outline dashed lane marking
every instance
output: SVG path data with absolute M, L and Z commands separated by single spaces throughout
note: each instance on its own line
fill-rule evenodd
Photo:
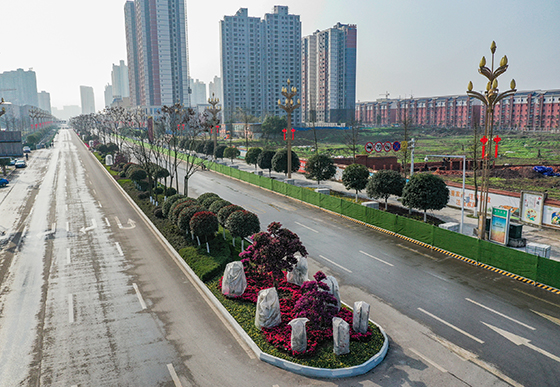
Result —
M 319 233 L 318 231 L 314 229 L 302 224 L 298 222 L 294 222 L 300 226 L 305 228 L 313 232 L 318 233 Z
M 321 258 L 342 269 L 348 272 L 348 273 L 352 273 L 352 271 L 333 261 L 327 258 L 322 255 L 319 255 Z
M 138 298 L 141 305 L 142 309 L 147 309 L 146 303 L 145 302 L 142 296 L 136 283 L 133 283 L 133 287 L 136 293 L 137 297 Z
M 484 344 L 484 341 L 476 337 L 461 329 L 442 319 L 428 312 L 421 308 L 416 308 L 420 311 L 433 318 L 434 319 L 464 335 L 481 344 Z
M 175 387 L 182 387 L 181 381 L 180 380 L 172 364 L 170 363 L 171 364 L 167 364 L 167 367 L 175 385 Z
M 69 317 L 69 323 L 74 323 L 74 306 L 73 295 L 71 294 L 68 295 Z
M 361 253 L 371 258 L 381 262 L 389 266 L 394 267 L 394 265 L 390 263 L 372 255 L 360 250 L 360 254 Z
M 497 311 L 477 302 L 471 299 L 467 298 L 464 298 L 468 301 L 478 306 L 494 313 L 509 320 L 514 322 L 531 330 L 536 330 L 534 327 L 530 326 L 510 317 Z
M 116 244 L 116 247 L 119 253 L 119 255 L 124 256 L 124 253 L 119 243 L 119 242 L 114 243 Z

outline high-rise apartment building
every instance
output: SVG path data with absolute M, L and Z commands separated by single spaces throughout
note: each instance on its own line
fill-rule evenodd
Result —
M 95 108 L 94 91 L 92 87 L 86 86 L 80 86 L 81 106 L 82 110 L 82 114 L 86 114 L 95 113 Z
M 212 95 L 214 95 L 214 98 L 218 98 L 220 102 L 223 102 L 222 91 L 222 82 L 220 77 L 216 76 L 215 76 L 212 81 L 209 82 L 208 87 L 208 97 L 212 99 Z
M 304 122 L 348 123 L 353 119 L 355 110 L 356 84 L 356 63 L 357 29 L 355 25 L 346 25 L 339 23 L 332 28 L 316 32 L 312 35 L 304 37 L 302 41 L 302 112 Z
M 43 110 L 47 111 L 50 114 L 52 114 L 51 104 L 50 93 L 49 93 L 45 91 L 41 91 L 38 95 L 38 107 Z
M 124 61 L 125 60 L 120 60 L 119 65 L 112 64 L 111 80 L 112 82 L 112 89 L 113 97 L 127 98 L 130 94 L 129 85 L 129 79 L 128 68 Z
M 39 107 L 38 98 L 36 74 L 33 70 L 25 71 L 21 68 L 14 71 L 8 71 L 0 74 L 0 97 L 1 97 L 15 105 L 23 106 L 28 105 Z
M 136 0 L 125 3 L 125 19 L 130 90 L 131 99 L 136 105 L 145 107 L 151 110 L 157 109 L 164 105 L 171 105 L 175 103 L 182 103 L 190 107 L 188 76 L 187 30 L 186 21 L 186 9 L 185 0 Z
M 111 84 L 107 84 L 105 87 L 104 92 L 104 99 L 105 107 L 110 107 L 113 101 L 113 87 Z
M 191 104 L 193 107 L 197 105 L 202 105 L 207 104 L 206 89 L 206 84 L 202 81 L 190 79 L 189 83 L 191 90 Z
M 273 13 L 265 14 L 264 19 L 249 17 L 247 8 L 242 8 L 233 16 L 225 16 L 220 24 L 221 70 L 224 120 L 231 120 L 237 110 L 242 109 L 247 113 L 262 118 L 268 115 L 281 115 L 285 114 L 278 106 L 277 102 L 281 95 L 281 88 L 286 85 L 287 78 L 291 80 L 291 84 L 299 89 L 301 85 L 301 23 L 298 15 L 289 14 L 287 6 L 274 6 Z M 293 117 L 294 122 L 300 122 L 299 110 L 295 111 Z

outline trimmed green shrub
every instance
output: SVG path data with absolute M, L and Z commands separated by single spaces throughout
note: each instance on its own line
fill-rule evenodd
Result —
M 202 194 L 196 199 L 198 203 L 202 205 L 204 201 L 208 198 L 213 197 L 219 197 L 218 195 L 212 192 L 207 192 Z
M 218 217 L 219 224 L 225 227 L 228 218 L 232 213 L 237 211 L 244 210 L 244 208 L 240 206 L 236 205 L 230 205 L 222 208 L 220 210 L 217 215 Z
M 163 194 L 164 190 L 162 187 L 158 187 L 154 189 L 154 194 L 159 195 Z
M 176 223 L 179 228 L 186 233 L 191 232 L 189 227 L 191 219 L 196 213 L 206 211 L 206 208 L 199 205 L 192 205 L 190 206 L 186 206 L 179 214 L 177 218 L 177 222 Z
M 134 181 L 138 181 L 146 179 L 147 175 L 146 171 L 140 168 L 141 167 L 136 167 L 134 168 L 129 168 L 126 173 L 126 177 Z
M 207 209 L 211 208 L 210 207 L 215 201 L 222 200 L 221 198 L 217 196 L 212 196 L 214 197 L 209 197 L 203 201 L 202 206 L 206 208 Z
M 197 204 L 196 200 L 191 198 L 185 198 L 174 203 L 171 208 L 168 215 L 168 218 L 172 223 L 176 224 L 177 222 L 178 217 L 181 211 L 185 208 Z
M 142 200 L 147 199 L 149 196 L 150 195 L 146 192 L 141 192 L 138 194 L 138 198 Z
M 216 153 L 215 154 L 216 158 L 218 158 L 222 159 L 224 156 L 224 152 L 227 147 L 228 146 L 222 145 L 218 145 L 216 149 Z
M 154 209 L 154 216 L 159 219 L 162 219 L 163 217 L 162 208 L 160 207 L 158 207 Z
M 218 214 L 218 213 L 220 209 L 231 204 L 230 202 L 226 200 L 221 199 L 215 201 L 210 205 L 209 210 L 210 211 L 216 214 Z
M 248 236 L 252 235 L 260 231 L 260 223 L 257 215 L 251 212 L 243 210 L 232 212 L 225 224 L 226 227 L 230 232 L 233 238 L 238 237 L 244 238 Z
M 165 201 L 162 207 L 162 209 L 164 217 L 167 217 L 171 208 L 171 207 L 175 202 L 179 200 L 187 197 L 181 194 L 176 194 L 174 195 L 169 195 Z
M 177 190 L 176 189 L 172 187 L 168 187 L 165 191 L 166 196 L 169 197 L 177 194 Z
M 202 211 L 194 214 L 190 220 L 189 226 L 193 234 L 199 237 L 205 237 L 205 239 L 213 235 L 218 231 L 219 227 L 218 221 L 216 216 L 214 213 L 207 211 Z

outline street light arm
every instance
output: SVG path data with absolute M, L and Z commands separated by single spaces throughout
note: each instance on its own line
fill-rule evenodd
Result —
M 468 96 L 474 98 L 475 98 L 481 101 L 486 105 L 488 105 L 488 101 L 486 97 L 482 94 L 478 92 L 474 91 L 467 91 Z
M 511 96 L 515 94 L 517 90 L 515 89 L 511 89 L 513 90 L 509 90 L 501 94 L 496 98 L 495 103 L 496 103 L 505 98 L 509 96 Z

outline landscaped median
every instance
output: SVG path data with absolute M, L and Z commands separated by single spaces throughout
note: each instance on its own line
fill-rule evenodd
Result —
M 299 374 L 314 377 L 328 377 L 333 378 L 354 376 L 368 372 L 383 360 L 388 350 L 388 338 L 381 328 L 370 320 L 364 335 L 350 329 L 349 353 L 335 356 L 333 345 L 333 328 L 328 326 L 308 328 L 309 350 L 303 353 L 291 352 L 287 320 L 293 317 L 285 308 L 292 307 L 305 296 L 298 292 L 299 286 L 287 284 L 285 280 L 285 272 L 278 286 L 281 297 L 282 313 L 286 314 L 281 325 L 275 330 L 258 329 L 255 325 L 256 306 L 253 301 L 257 293 L 265 287 L 272 287 L 276 281 L 268 278 L 250 282 L 245 299 L 227 297 L 222 294 L 221 287 L 222 274 L 227 263 L 239 260 L 239 242 L 234 248 L 231 233 L 221 227 L 216 235 L 208 239 L 208 245 L 201 244 L 188 232 L 181 230 L 167 218 L 162 217 L 162 211 L 148 198 L 143 195 L 130 180 L 121 178 L 112 171 L 120 186 L 130 197 L 144 217 L 148 219 L 156 231 L 169 246 L 177 261 L 189 275 L 199 290 L 205 294 L 260 359 L 274 365 Z M 352 310 L 343 304 L 339 311 L 326 314 L 329 320 L 331 315 L 352 324 Z M 212 200 L 205 200 L 191 205 L 200 206 L 202 202 L 209 206 Z M 182 212 L 178 204 L 175 208 L 175 219 L 177 223 L 177 213 Z M 175 207 L 171 206 L 166 209 L 169 214 Z

